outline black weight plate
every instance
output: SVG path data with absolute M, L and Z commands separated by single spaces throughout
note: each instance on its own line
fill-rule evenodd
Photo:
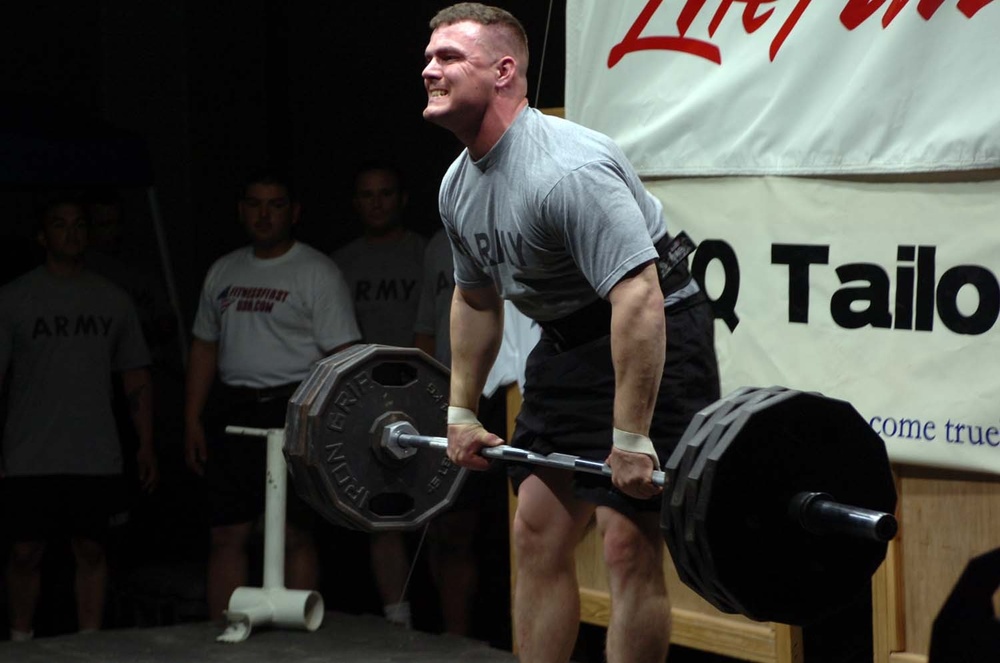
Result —
M 327 492 L 322 489 L 323 483 L 316 460 L 317 455 L 311 449 L 307 423 L 310 409 L 317 395 L 328 383 L 335 368 L 366 348 L 362 345 L 354 345 L 319 361 L 290 399 L 286 416 L 284 453 L 294 488 L 301 498 L 328 521 L 336 525 L 347 527 L 352 526 L 331 503 Z
M 686 527 L 684 502 L 687 492 L 684 486 L 690 466 L 710 430 L 713 422 L 723 417 L 752 392 L 752 388 L 744 387 L 734 391 L 695 414 L 674 450 L 662 468 L 666 476 L 665 489 L 662 498 L 660 521 L 661 529 L 679 579 L 714 606 L 719 601 L 700 580 L 699 574 L 683 537 L 683 533 Z
M 711 472 L 706 472 L 707 460 L 718 444 L 741 429 L 743 419 L 749 416 L 750 408 L 782 397 L 789 391 L 780 385 L 767 388 L 758 388 L 746 396 L 728 414 L 714 422 L 688 474 L 688 479 L 685 483 L 688 491 L 685 501 L 685 528 L 683 535 L 685 543 L 696 564 L 702 584 L 716 596 L 721 597 L 721 602 L 715 606 L 724 612 L 741 613 L 745 610 L 734 596 L 730 595 L 723 584 L 719 582 L 713 559 L 702 524 L 703 520 L 698 518 L 705 496 L 711 494 L 713 477 Z
M 321 486 L 333 507 L 354 528 L 369 531 L 409 530 L 418 528 L 448 508 L 457 496 L 466 472 L 452 464 L 442 452 L 435 450 L 421 450 L 404 461 L 387 463 L 372 447 L 375 421 L 388 412 L 402 413 L 422 435 L 445 437 L 449 375 L 447 369 L 418 349 L 369 344 L 361 351 L 334 367 L 333 374 L 316 395 L 308 416 L 308 435 Z
M 708 457 L 705 472 L 711 472 L 711 488 L 695 516 L 700 519 L 719 583 L 737 600 L 747 618 L 805 626 L 843 608 L 865 591 L 887 552 L 887 543 L 841 535 L 811 534 L 788 516 L 792 497 L 803 491 L 825 492 L 841 503 L 892 514 L 896 507 L 896 491 L 884 443 L 851 404 L 813 393 L 793 392 L 787 397 L 750 408 L 741 428 L 719 442 Z

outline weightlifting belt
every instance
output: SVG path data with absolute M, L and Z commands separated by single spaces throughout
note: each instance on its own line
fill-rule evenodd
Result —
M 683 231 L 672 237 L 667 233 L 653 245 L 659 256 L 656 263 L 660 284 L 664 297 L 664 307 L 667 312 L 680 310 L 703 299 L 695 296 L 701 293 L 697 283 L 690 275 L 687 257 L 697 246 Z M 557 343 L 564 351 L 610 334 L 611 306 L 607 300 L 599 298 L 593 302 L 574 312 L 559 319 L 539 323 L 544 333 Z
M 219 383 L 223 396 L 232 401 L 262 403 L 279 399 L 288 401 L 297 389 L 300 383 L 291 383 L 263 388 L 256 388 L 236 386 Z

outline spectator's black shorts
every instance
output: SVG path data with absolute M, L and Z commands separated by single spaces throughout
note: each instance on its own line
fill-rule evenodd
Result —
M 523 403 L 518 416 L 512 444 L 541 454 L 564 453 L 603 462 L 610 455 L 612 436 L 612 419 L 615 382 L 609 335 L 605 335 L 570 348 L 544 330 L 541 339 L 527 359 Z M 662 464 L 667 460 L 695 413 L 719 399 L 719 377 L 714 345 L 714 322 L 710 304 L 700 293 L 675 309 L 667 309 L 667 348 L 665 364 L 650 433 Z M 581 499 L 634 515 L 637 510 L 660 510 L 661 498 L 637 501 L 615 489 L 607 477 L 577 472 L 574 476 L 574 493 Z M 516 490 L 532 470 L 532 466 L 511 463 L 508 471 Z
M 298 385 L 292 384 L 265 390 L 254 390 L 231 387 L 218 382 L 214 387 L 203 416 L 208 446 L 208 458 L 205 468 L 205 485 L 208 503 L 209 524 L 214 527 L 255 521 L 264 512 L 267 445 L 267 438 L 226 434 L 225 426 L 239 426 L 264 429 L 283 428 L 289 399 Z M 303 529 L 311 529 L 317 522 L 317 513 L 299 497 L 289 475 L 287 485 L 287 522 Z
M 124 510 L 126 487 L 122 475 L 43 475 L 7 477 L 0 481 L 6 535 L 13 541 L 42 541 L 68 537 L 78 537 L 104 542 L 113 518 Z

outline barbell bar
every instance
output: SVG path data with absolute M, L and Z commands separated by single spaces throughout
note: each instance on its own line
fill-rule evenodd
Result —
M 898 530 L 898 522 L 893 514 L 839 503 L 828 493 L 803 491 L 793 496 L 789 502 L 788 517 L 805 529 L 816 534 L 838 534 L 885 542 L 894 538 Z M 612 477 L 612 470 L 609 464 L 560 453 L 540 454 L 507 445 L 480 448 L 478 454 L 490 460 L 518 463 Z M 387 452 L 403 457 L 396 449 L 428 449 L 447 452 L 448 438 L 422 435 L 407 421 L 399 421 L 385 426 L 383 439 Z M 663 489 L 670 486 L 664 471 L 653 470 L 652 482 Z

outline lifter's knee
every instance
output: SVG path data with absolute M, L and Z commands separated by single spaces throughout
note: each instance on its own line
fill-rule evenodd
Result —
M 605 523 L 603 529 L 603 555 L 611 578 L 624 579 L 637 576 L 646 577 L 662 573 L 662 541 L 658 535 L 652 534 L 645 528 L 622 515 L 618 514 Z
M 531 566 L 540 567 L 572 563 L 578 537 L 572 535 L 550 519 L 526 517 L 519 509 L 515 515 L 512 530 L 512 534 L 518 567 Z

